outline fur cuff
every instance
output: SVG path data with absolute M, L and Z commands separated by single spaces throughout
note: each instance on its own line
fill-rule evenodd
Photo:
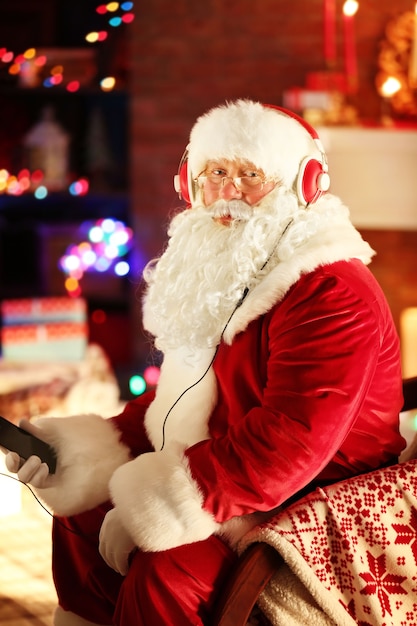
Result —
M 57 453 L 58 460 L 56 474 L 49 476 L 51 486 L 40 490 L 39 495 L 56 514 L 62 516 L 73 515 L 88 510 L 109 499 L 109 480 L 116 468 L 130 460 L 129 449 L 119 441 L 120 434 L 111 422 L 95 415 L 81 415 L 67 418 L 43 418 L 36 421 L 36 425 L 42 430 L 45 440 L 53 446 Z
M 198 486 L 192 476 L 182 449 L 171 449 L 144 454 L 116 470 L 110 482 L 111 497 L 126 527 L 136 544 L 144 551 L 161 551 L 206 539 L 219 529 L 219 525 L 210 513 L 203 510 L 203 498 Z

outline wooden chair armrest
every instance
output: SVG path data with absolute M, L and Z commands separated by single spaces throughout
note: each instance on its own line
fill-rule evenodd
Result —
M 259 595 L 265 587 L 278 567 L 282 563 L 282 559 L 275 549 L 264 543 L 255 543 L 250 545 L 240 558 L 236 569 L 219 598 L 214 615 L 212 626 L 245 626 Z

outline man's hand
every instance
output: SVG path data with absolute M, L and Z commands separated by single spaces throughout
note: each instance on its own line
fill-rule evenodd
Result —
M 129 567 L 128 560 L 130 554 L 135 547 L 133 540 L 123 525 L 115 508 L 111 509 L 106 515 L 102 524 L 99 536 L 99 551 L 106 564 L 117 572 L 124 576 L 127 574 Z
M 25 462 L 16 452 L 8 451 L 2 448 L 6 455 L 5 460 L 6 466 L 9 471 L 16 474 L 20 481 L 27 483 L 37 488 L 45 488 L 49 486 L 52 479 L 49 473 L 49 469 L 47 464 L 42 462 L 37 456 L 30 456 Z M 20 427 L 41 439 L 42 439 L 42 431 L 37 427 L 26 420 L 22 420 L 18 423 Z
M 22 463 L 22 460 L 16 452 L 8 452 L 5 459 L 7 469 L 13 473 L 17 473 L 17 476 L 21 482 L 28 483 L 34 487 L 39 488 L 44 488 L 48 486 L 49 470 L 48 465 L 44 463 L 36 456 L 32 456 Z

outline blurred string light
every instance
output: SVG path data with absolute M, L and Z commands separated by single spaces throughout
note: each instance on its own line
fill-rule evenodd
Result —
M 44 54 L 37 54 L 36 48 L 29 48 L 23 53 L 18 54 L 4 47 L 0 48 L 0 62 L 9 65 L 8 71 L 10 75 L 28 74 L 35 73 L 47 64 L 47 56 Z M 134 19 L 134 12 L 133 14 L 134 3 L 129 1 L 124 2 L 110 2 L 106 4 L 102 4 L 96 7 L 96 12 L 101 15 L 111 14 L 108 20 L 108 25 L 113 28 L 131 23 Z M 64 66 L 58 65 L 51 68 L 49 76 L 44 79 L 42 84 L 46 88 L 52 88 L 60 85 L 65 87 L 68 92 L 73 93 L 79 90 L 80 86 L 80 82 L 76 80 L 72 80 L 65 84 Z M 108 31 L 104 29 L 99 31 L 93 31 L 86 34 L 85 39 L 88 43 L 100 43 L 106 40 L 108 36 Z M 103 91 L 110 91 L 116 86 L 116 81 L 114 77 L 105 77 L 100 82 L 100 86 Z
M 147 385 L 144 377 L 138 374 L 135 374 L 130 378 L 129 383 L 129 391 L 135 396 L 142 395 L 146 390 Z
M 114 77 L 106 77 L 100 81 L 100 85 L 102 90 L 105 91 L 111 91 L 114 87 L 116 82 Z
M 94 31 L 89 33 L 85 36 L 85 38 L 88 43 L 92 43 L 104 41 L 107 39 L 108 35 L 109 34 L 105 31 L 101 31 L 97 32 Z
M 0 48 L 0 60 L 4 63 L 10 63 L 8 72 L 13 75 L 23 72 L 30 67 L 35 66 L 35 68 L 42 68 L 46 63 L 47 59 L 44 54 L 38 55 L 35 48 L 29 48 L 22 54 L 15 55 L 13 52 L 9 51 L 5 48 Z
M 15 196 L 19 196 L 23 194 L 32 192 L 37 199 L 43 199 L 47 196 L 49 192 L 47 188 L 43 183 L 44 173 L 39 169 L 31 172 L 26 168 L 21 169 L 16 175 L 12 174 L 5 168 L 0 169 L 0 194 L 6 194 Z M 81 178 L 70 183 L 68 190 L 71 195 L 75 196 L 79 196 L 87 194 L 89 190 L 89 181 L 85 178 Z
M 149 389 L 155 388 L 159 380 L 160 374 L 160 368 L 156 366 L 149 366 L 144 370 L 143 374 L 135 374 L 130 377 L 129 382 L 129 390 L 132 395 L 137 396 L 141 395 Z
M 38 54 L 35 48 L 30 48 L 21 54 L 17 54 L 4 48 L 0 48 L 0 61 L 5 64 L 9 64 L 8 73 L 12 75 L 27 75 L 31 73 L 35 73 L 41 68 L 45 66 L 47 62 L 47 56 L 44 54 Z M 49 88 L 63 84 L 64 78 L 64 69 L 62 65 L 56 65 L 51 68 L 50 75 L 43 80 L 43 86 Z M 65 85 L 66 90 L 70 92 L 76 92 L 80 87 L 80 83 L 76 80 L 72 80 Z
M 100 5 L 96 8 L 96 12 L 100 15 L 112 14 L 108 21 L 108 25 L 111 27 L 116 28 L 124 24 L 128 24 L 132 22 L 134 18 L 133 9 L 133 2 L 108 2 L 110 3 Z M 85 36 L 86 42 L 93 44 L 97 42 L 101 42 L 106 40 L 108 36 L 108 30 L 101 30 L 99 31 L 91 31 Z M 112 91 L 116 85 L 116 79 L 112 76 L 107 76 L 100 80 L 100 88 L 106 92 Z
M 124 222 L 110 218 L 104 218 L 93 222 L 86 222 L 81 225 L 80 231 L 86 234 L 85 238 L 78 244 L 71 244 L 59 261 L 59 268 L 66 274 L 65 287 L 68 294 L 73 297 L 79 297 L 82 292 L 80 282 L 85 272 L 110 272 L 120 277 L 125 276 L 131 271 L 127 256 L 132 246 L 133 232 Z

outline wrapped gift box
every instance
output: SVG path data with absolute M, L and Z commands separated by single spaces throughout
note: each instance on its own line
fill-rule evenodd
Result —
M 87 308 L 85 300 L 81 298 L 53 297 L 47 297 L 45 298 L 23 299 L 4 300 L 1 304 L 1 308 L 3 324 L 5 326 L 27 324 L 52 323 L 59 322 L 86 322 Z
M 312 90 L 298 87 L 294 87 L 287 90 L 283 93 L 283 106 L 289 109 L 300 113 L 307 109 L 313 108 L 314 109 L 328 110 L 331 106 L 333 97 L 331 92 Z
M 48 298 L 8 300 L 2 302 L 1 307 L 3 324 L 1 333 L 2 355 L 3 359 L 14 361 L 77 361 L 84 358 L 88 339 L 87 322 L 87 309 L 85 300 L 62 297 Z

